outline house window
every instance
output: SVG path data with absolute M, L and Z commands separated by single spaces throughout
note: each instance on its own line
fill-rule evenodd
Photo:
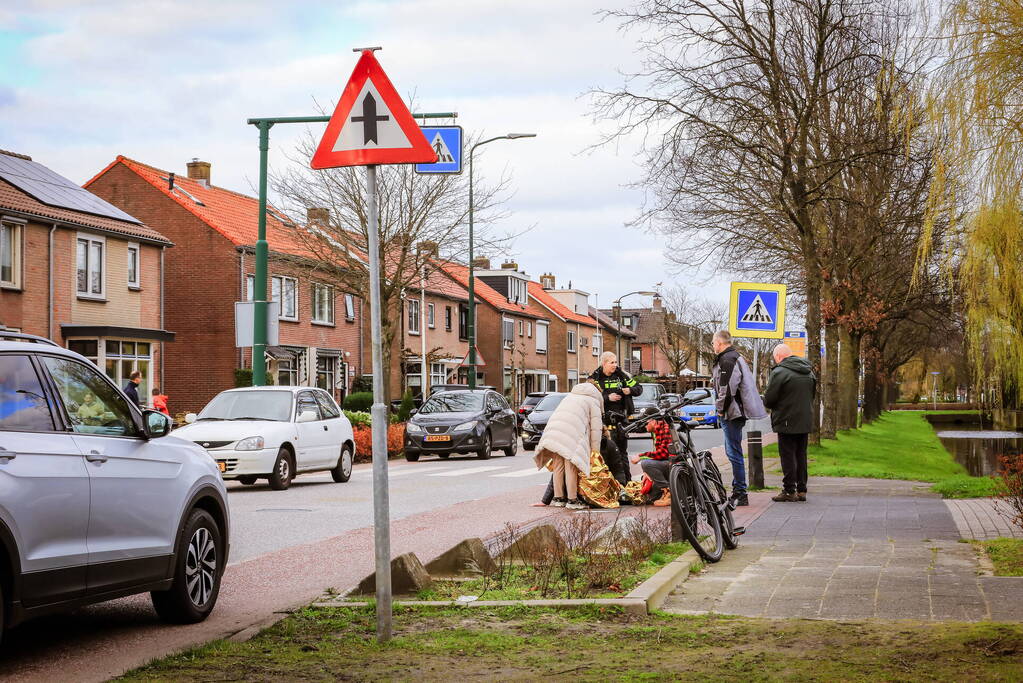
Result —
M 602 352 L 602 333 L 598 331 L 593 334 L 592 340 L 592 356 L 599 356 Z
M 420 334 L 420 301 L 417 299 L 407 299 L 408 317 L 408 330 L 410 334 Z
M 331 286 L 317 283 L 313 283 L 312 288 L 312 316 L 313 322 L 324 324 L 334 324 L 334 288 Z
M 630 316 L 623 316 L 622 319 L 622 325 L 627 328 L 631 329 L 632 325 L 632 317 Z
M 531 338 L 532 336 L 532 322 L 528 322 L 526 323 L 527 327 L 527 337 Z
M 280 302 L 280 319 L 285 320 L 294 321 L 298 321 L 298 286 L 296 278 L 281 276 L 274 276 L 271 278 L 272 290 L 271 301 Z
M 459 304 L 459 338 L 462 340 L 468 340 L 468 304 Z
M 431 386 L 442 384 L 445 384 L 447 379 L 447 374 L 443 363 L 430 363 L 430 382 Z
M 568 330 L 567 337 L 567 351 L 570 353 L 577 353 L 576 330 Z
M 77 241 L 77 293 L 79 297 L 92 298 L 104 298 L 105 293 L 104 270 L 104 259 L 105 239 L 89 236 L 78 236 Z
M 316 386 L 328 392 L 333 396 L 337 379 L 338 357 L 332 356 L 324 356 L 317 354 L 316 367 Z
M 298 373 L 297 360 L 293 357 L 286 359 L 279 359 L 277 363 L 277 383 L 281 386 L 294 386 L 298 385 Z
M 519 320 L 518 325 L 518 334 L 521 338 L 524 334 L 524 321 Z
M 536 326 L 536 353 L 546 353 L 547 349 L 548 325 L 545 323 L 538 322 Z
M 15 287 L 20 286 L 20 267 L 19 263 L 21 250 L 20 248 L 21 226 L 7 223 L 0 223 L 0 285 Z
M 123 388 L 129 380 L 131 374 L 136 371 L 141 372 L 141 382 L 137 388 L 138 396 L 143 403 L 148 403 L 150 395 L 150 367 L 152 356 L 150 342 L 108 339 L 104 341 L 105 359 L 104 368 L 105 372 L 118 386 Z M 72 344 L 77 342 L 70 342 L 69 348 L 76 350 Z
M 434 303 L 427 303 L 427 322 L 430 329 L 435 329 L 435 307 Z
M 642 363 L 642 347 L 632 347 L 631 354 L 632 360 Z
M 445 330 L 449 332 L 452 330 L 452 306 L 445 306 Z
M 246 274 L 245 279 L 245 301 L 252 301 L 254 298 L 254 275 L 250 274 Z
M 345 311 L 346 321 L 354 321 L 355 316 L 354 307 L 354 296 L 351 294 L 344 294 Z
M 140 288 L 140 248 L 138 244 L 129 244 L 127 248 L 127 283 L 130 288 Z
M 514 321 L 509 319 L 502 319 L 502 339 L 504 348 L 508 349 L 512 348 L 514 335 Z

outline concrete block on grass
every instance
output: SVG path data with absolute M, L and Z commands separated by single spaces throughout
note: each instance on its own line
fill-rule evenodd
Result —
M 565 552 L 566 544 L 561 535 L 553 525 L 546 524 L 534 527 L 521 537 L 516 540 L 499 554 L 499 558 L 514 563 L 526 564 L 533 561 L 537 558 Z
M 427 564 L 426 569 L 431 576 L 437 578 L 489 575 L 496 571 L 497 566 L 480 538 L 469 538 L 459 543 Z
M 433 580 L 417 556 L 413 553 L 406 553 L 391 560 L 391 579 L 392 593 L 396 595 L 410 595 L 432 586 Z M 376 591 L 376 577 L 375 572 L 365 578 L 351 594 L 355 595 L 374 595 Z

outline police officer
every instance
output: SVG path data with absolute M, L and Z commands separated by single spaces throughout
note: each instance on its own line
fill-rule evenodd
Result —
M 589 378 L 596 382 L 602 391 L 604 399 L 604 419 L 606 425 L 622 426 L 634 410 L 633 398 L 642 394 L 642 386 L 619 367 L 616 355 L 612 352 L 606 351 L 600 357 L 601 364 Z M 631 471 L 628 459 L 628 436 L 618 428 L 611 428 L 612 435 L 619 454 L 616 463 L 606 463 L 622 485 L 631 479 Z

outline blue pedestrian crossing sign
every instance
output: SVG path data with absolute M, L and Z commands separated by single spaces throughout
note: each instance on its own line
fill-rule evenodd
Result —
M 436 163 L 422 164 L 415 164 L 415 172 L 423 174 L 457 174 L 462 172 L 463 142 L 463 132 L 461 126 L 435 126 L 420 128 L 439 159 Z
M 734 337 L 782 339 L 784 335 L 786 284 L 777 284 L 733 282 L 731 288 L 731 294 L 729 314 L 729 328 Z

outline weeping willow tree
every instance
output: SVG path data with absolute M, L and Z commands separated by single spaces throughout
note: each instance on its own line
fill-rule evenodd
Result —
M 939 153 L 929 203 L 931 221 L 944 217 L 953 220 L 958 233 L 955 276 L 965 309 L 968 349 L 978 383 L 994 388 L 1005 406 L 1019 407 L 1023 395 L 1023 168 L 1023 0 L 951 0 L 943 18 L 949 56 L 938 75 L 932 109 L 934 124 L 942 128 L 948 143 Z M 930 254 L 932 246 L 925 231 L 920 254 Z

